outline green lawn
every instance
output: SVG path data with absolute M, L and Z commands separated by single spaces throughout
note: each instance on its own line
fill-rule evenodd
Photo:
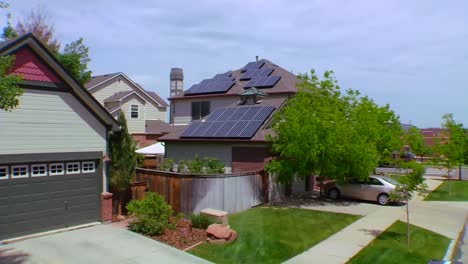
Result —
M 237 214 L 229 215 L 229 225 L 239 234 L 237 239 L 233 244 L 224 245 L 202 244 L 189 252 L 193 254 L 216 263 L 280 263 L 302 252 L 316 244 L 360 218 L 359 216 L 290 208 L 254 208 Z
M 426 264 L 429 260 L 434 259 L 442 260 L 444 256 L 449 243 L 450 239 L 444 236 L 437 234 L 425 229 L 414 226 L 410 227 L 411 240 L 410 242 L 411 246 L 408 250 L 406 243 L 406 223 L 398 221 L 388 228 L 385 232 L 381 234 L 370 244 L 349 261 L 348 264 L 369 263 L 389 264 L 393 263 L 397 264 L 406 263 L 418 264 L 416 263 Z
M 449 181 L 451 182 L 444 181 L 437 189 L 433 191 L 427 196 L 425 200 L 430 201 L 468 201 L 468 181 Z M 448 190 L 450 184 L 450 194 Z

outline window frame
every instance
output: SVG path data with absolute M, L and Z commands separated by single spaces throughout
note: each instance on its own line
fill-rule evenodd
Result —
M 80 174 L 81 172 L 81 163 L 79 162 L 67 162 L 66 165 L 66 173 L 67 175 L 74 174 Z M 69 171 L 69 167 L 68 166 L 70 165 L 78 165 L 78 171 Z
M 83 161 L 81 165 L 81 169 L 82 173 L 92 173 L 96 172 L 96 162 L 94 161 Z M 92 170 L 88 170 L 86 171 L 84 170 L 85 164 L 92 164 Z
M 29 165 L 12 165 L 11 167 L 10 174 L 10 178 L 13 179 L 24 178 L 28 178 L 30 173 L 29 170 Z M 25 167 L 26 169 L 26 175 L 15 176 L 14 174 L 14 170 L 17 168 L 23 168 Z
M 9 179 L 9 166 L 0 166 L 0 169 L 5 169 L 5 176 L 0 176 L 0 180 L 5 180 Z
M 50 163 L 49 166 L 49 175 L 51 176 L 64 175 L 66 171 L 66 169 L 64 163 Z M 62 168 L 62 172 L 61 173 L 53 172 L 52 171 L 52 166 L 59 166 L 59 164 Z
M 209 115 L 211 111 L 211 102 L 209 101 L 194 101 L 196 102 L 191 102 L 191 114 L 192 120 L 200 120 Z M 202 110 L 206 110 L 205 112 Z
M 139 119 L 140 115 L 139 114 L 139 105 L 137 104 L 131 104 L 130 107 L 130 118 L 133 119 Z M 133 113 L 136 113 L 136 117 L 133 117 Z M 136 111 L 132 108 L 135 107 L 136 107 Z
M 31 164 L 30 173 L 31 177 L 41 177 L 48 176 L 48 168 L 47 164 Z M 43 166 L 45 167 L 44 172 L 43 174 L 34 174 L 34 167 L 38 167 L 39 166 Z

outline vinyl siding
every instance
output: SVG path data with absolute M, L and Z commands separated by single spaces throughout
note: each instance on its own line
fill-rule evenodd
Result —
M 130 83 L 123 78 L 121 77 L 115 77 L 115 78 L 110 81 L 112 82 L 109 82 L 102 84 L 98 87 L 93 89 L 98 89 L 91 93 L 103 106 L 104 104 L 104 100 L 109 97 L 115 94 L 116 93 L 124 91 L 131 91 L 133 90 Z M 119 83 L 119 79 L 121 80 Z
M 191 103 L 193 102 L 210 101 L 210 113 L 219 108 L 224 107 L 231 105 L 240 100 L 240 96 L 233 96 L 231 97 L 221 97 L 202 99 L 203 98 L 191 99 L 187 99 L 174 101 L 174 124 L 179 125 L 184 125 L 189 123 L 192 121 L 191 112 Z
M 122 105 L 122 112 L 123 110 L 127 121 L 127 123 L 128 129 L 130 133 L 144 133 L 145 131 L 145 104 L 148 104 L 143 101 L 144 100 L 137 99 L 138 97 L 134 95 Z M 131 118 L 130 112 L 131 108 L 131 105 L 138 105 L 139 113 L 139 115 L 137 119 L 135 119 Z
M 145 119 L 148 120 L 160 120 L 165 121 L 166 117 L 166 112 L 167 108 L 161 107 L 160 108 L 156 107 L 152 104 L 148 102 L 145 106 Z
M 25 89 L 23 95 L 19 98 L 20 102 L 20 106 L 10 112 L 0 111 L 0 154 L 50 153 L 53 152 L 72 152 L 101 151 L 106 153 L 106 129 L 72 94 L 66 93 Z

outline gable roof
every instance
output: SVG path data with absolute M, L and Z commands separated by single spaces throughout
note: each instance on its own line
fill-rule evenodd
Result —
M 165 134 L 177 131 L 182 130 L 188 126 L 184 125 L 172 125 L 161 120 L 145 120 L 145 133 L 148 134 Z
M 0 44 L 0 55 L 7 55 L 12 54 L 25 47 L 29 47 L 50 69 L 70 87 L 73 93 L 80 101 L 83 104 L 100 120 L 109 128 L 116 131 L 119 127 L 116 121 L 98 101 L 82 86 L 79 83 L 57 60 L 49 50 L 38 40 L 30 33 L 29 33 L 12 40 L 4 42 Z M 42 82 L 37 82 L 33 85 L 40 85 Z M 47 84 L 43 83 L 46 87 Z M 23 83 L 27 83 L 25 80 Z
M 135 91 L 120 91 L 122 92 L 118 92 L 111 96 L 105 99 L 104 98 L 104 102 L 114 102 L 121 101 L 127 97 L 134 94 L 141 98 Z
M 119 73 L 114 73 L 95 76 L 92 77 L 91 81 L 84 85 L 90 93 L 94 93 L 97 87 L 102 84 L 106 82 L 119 76 L 125 79 L 135 88 L 134 91 L 138 93 L 142 97 L 146 97 L 150 101 L 151 101 L 159 107 L 168 107 L 169 105 L 161 98 L 157 94 L 153 92 L 156 96 L 151 95 L 148 91 L 144 89 L 138 84 L 131 80 L 128 76 L 121 72 L 117 72 Z
M 258 60 L 264 63 L 260 69 L 270 68 L 274 70 L 269 76 L 277 76 L 281 77 L 279 81 L 271 88 L 258 89 L 267 94 L 288 93 L 292 94 L 297 92 L 296 84 L 300 81 L 295 74 L 292 73 L 266 59 Z M 237 96 L 245 91 L 245 85 L 251 80 L 241 80 L 242 68 L 230 72 L 233 74 L 231 76 L 234 80 L 234 85 L 224 93 L 202 94 L 196 94 L 192 95 L 188 94 L 182 94 L 173 96 L 168 99 L 171 100 L 179 100 L 195 98 L 215 97 L 226 96 Z M 229 72 L 223 74 L 223 75 L 229 73 Z

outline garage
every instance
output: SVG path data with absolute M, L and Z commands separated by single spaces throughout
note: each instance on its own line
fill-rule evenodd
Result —
M 60 154 L 61 158 L 51 154 L 39 155 L 34 155 L 33 162 L 26 163 L 24 155 L 13 155 L 7 163 L 4 157 L 0 168 L 0 217 L 0 240 L 50 230 L 99 221 L 100 217 L 100 207 L 99 200 L 102 183 L 102 172 L 100 161 L 102 153 L 93 152 L 91 153 L 76 153 Z

